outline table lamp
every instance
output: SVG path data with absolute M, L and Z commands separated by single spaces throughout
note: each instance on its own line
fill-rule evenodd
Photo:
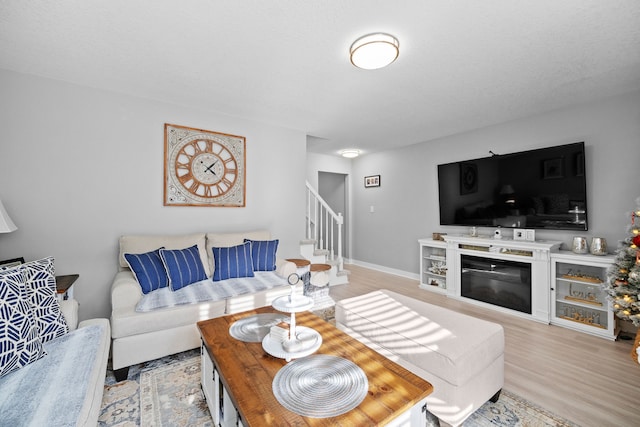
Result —
M 0 199 L 0 233 L 7 233 L 15 231 L 17 228 L 9 216 L 4 207 Z

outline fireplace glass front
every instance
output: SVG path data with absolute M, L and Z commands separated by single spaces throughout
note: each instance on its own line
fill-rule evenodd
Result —
M 531 291 L 531 264 L 520 262 L 462 255 L 461 260 L 462 269 L 461 274 L 461 296 L 529 314 L 532 314 Z

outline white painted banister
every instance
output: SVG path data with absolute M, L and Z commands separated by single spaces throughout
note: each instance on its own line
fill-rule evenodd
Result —
M 341 213 L 335 213 L 331 208 L 310 184 L 306 181 L 307 195 L 306 218 L 306 239 L 315 241 L 315 250 L 326 251 L 328 260 L 336 261 L 338 272 L 343 269 L 342 239 L 344 223 L 343 217 Z

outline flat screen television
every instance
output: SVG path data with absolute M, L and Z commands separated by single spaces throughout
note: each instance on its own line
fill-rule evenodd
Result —
M 538 229 L 588 230 L 588 216 L 586 195 L 585 152 L 584 142 L 569 144 L 438 165 L 440 225 L 477 226 Z

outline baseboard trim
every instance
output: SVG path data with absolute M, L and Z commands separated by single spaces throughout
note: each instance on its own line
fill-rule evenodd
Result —
M 353 259 L 350 259 L 350 264 L 367 268 L 385 273 L 391 274 L 402 277 L 415 280 L 420 280 L 419 274 L 409 272 L 401 270 L 375 264 L 365 262 Z

